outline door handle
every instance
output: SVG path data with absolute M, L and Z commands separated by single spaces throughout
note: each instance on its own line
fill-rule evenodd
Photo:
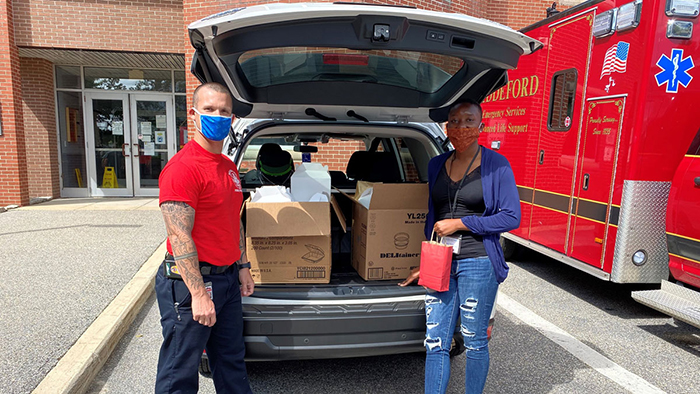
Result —
M 694 180 L 695 185 L 696 187 L 700 187 L 700 177 L 696 177 Z
M 125 147 L 130 144 L 124 143 L 122 145 L 122 153 L 123 157 L 127 157 L 129 156 L 124 153 L 126 153 L 125 151 Z
M 589 174 L 584 174 L 583 180 L 583 184 L 582 189 L 584 190 L 588 190 L 589 184 L 589 178 L 590 178 Z
M 543 150 L 541 150 L 539 156 L 539 164 L 543 164 L 544 159 L 544 155 L 545 151 Z
M 139 145 L 140 144 L 136 143 L 131 144 L 136 146 L 136 154 L 131 153 L 134 157 L 138 157 L 140 156 L 139 153 Z

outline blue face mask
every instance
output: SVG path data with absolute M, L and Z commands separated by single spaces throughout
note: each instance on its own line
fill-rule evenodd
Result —
M 228 136 L 232 122 L 232 117 L 228 117 L 222 116 L 201 114 L 198 110 L 194 109 L 195 112 L 199 115 L 200 119 L 201 129 L 197 128 L 198 131 L 206 138 L 213 141 L 221 141 Z M 195 126 L 196 128 L 196 121 Z

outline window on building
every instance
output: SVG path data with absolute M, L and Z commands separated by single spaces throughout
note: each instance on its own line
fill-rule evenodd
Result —
M 175 93 L 186 93 L 186 81 L 185 72 L 183 71 L 174 71 L 174 83 Z
M 85 89 L 121 90 L 140 91 L 172 92 L 172 76 L 170 70 L 153 70 L 131 69 L 92 67 L 84 67 Z
M 548 121 L 548 129 L 551 131 L 568 131 L 571 127 L 573 116 L 574 107 L 577 82 L 577 72 L 574 68 L 560 71 L 554 74 L 552 81 L 552 86 L 549 106 Z
M 62 168 L 62 175 L 61 179 L 63 188 L 87 188 L 87 182 L 85 139 L 82 110 L 82 92 L 58 91 L 57 96 L 58 118 L 60 149 Z
M 60 89 L 81 89 L 80 68 L 79 66 L 55 66 L 56 80 L 56 87 Z

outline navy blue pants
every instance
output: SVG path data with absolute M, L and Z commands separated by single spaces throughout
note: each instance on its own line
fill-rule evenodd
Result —
M 238 271 L 235 266 L 221 274 L 203 276 L 204 282 L 211 282 L 216 314 L 216 322 L 211 328 L 203 325 L 192 319 L 191 296 L 184 281 L 165 278 L 161 267 L 158 271 L 155 286 L 158 304 L 160 310 L 163 341 L 160 351 L 155 391 L 157 394 L 166 393 L 197 393 L 199 386 L 198 368 L 203 351 L 207 352 L 217 393 L 246 394 L 251 393 L 244 360 L 245 353 L 241 299 L 238 276 Z

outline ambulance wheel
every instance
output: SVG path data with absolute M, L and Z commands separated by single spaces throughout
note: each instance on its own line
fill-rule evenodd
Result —
M 510 260 L 517 257 L 520 253 L 521 249 L 520 245 L 501 236 L 499 241 L 501 245 L 504 255 L 505 260 Z
M 211 378 L 212 376 L 210 367 L 207 355 L 203 354 L 200 360 L 199 368 L 199 372 L 203 377 L 207 378 Z
M 465 352 L 466 348 L 465 349 L 463 337 L 457 331 L 453 337 L 449 353 L 449 355 L 451 358 L 455 357 Z

